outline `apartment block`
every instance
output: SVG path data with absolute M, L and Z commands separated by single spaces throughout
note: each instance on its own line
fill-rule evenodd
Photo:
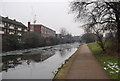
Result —
M 23 24 L 22 23 L 15 20 L 14 18 L 14 20 L 7 18 L 9 17 L 4 17 L 0 16 L 0 35 L 5 36 L 3 35 L 10 34 L 14 34 L 20 37 L 21 37 L 24 32 L 27 32 L 27 27 Z

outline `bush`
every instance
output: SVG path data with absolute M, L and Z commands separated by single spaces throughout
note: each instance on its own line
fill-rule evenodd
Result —
M 4 37 L 3 35 L 2 42 L 2 51 L 10 51 L 20 49 L 21 45 L 21 44 L 18 39 L 18 36 L 14 35 L 5 35 Z
M 54 45 L 66 43 L 72 43 L 73 41 L 72 36 L 68 36 L 70 35 L 64 37 L 64 38 L 51 37 L 45 38 L 40 35 L 40 33 L 34 32 L 26 32 L 28 33 L 24 33 L 22 37 L 20 38 L 16 35 L 7 35 L 3 36 L 3 40 L 2 38 L 3 44 L 3 51 L 9 51 L 21 49 L 26 49 L 40 47 Z
M 45 39 L 42 37 L 41 37 L 39 33 L 31 32 L 27 33 L 25 33 L 22 38 L 22 41 L 25 48 L 33 48 L 38 47 L 45 46 Z

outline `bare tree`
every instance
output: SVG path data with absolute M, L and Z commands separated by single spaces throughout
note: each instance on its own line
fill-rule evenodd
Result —
M 120 37 L 119 39 L 120 31 L 120 2 L 119 0 L 115 2 L 109 2 L 104 0 L 102 1 L 86 1 L 82 2 L 76 1 L 71 2 L 71 5 L 70 3 L 72 13 L 73 13 L 77 14 L 75 15 L 77 20 L 80 20 L 87 19 L 87 23 L 84 23 L 86 24 L 82 26 L 87 32 L 91 32 L 96 34 L 98 36 L 99 40 L 99 42 L 98 42 L 101 47 L 103 50 L 104 52 L 105 50 L 102 34 L 104 34 L 106 32 L 111 32 L 113 31 L 117 33 L 118 44 L 119 42 L 120 44 Z M 112 1 L 114 0 L 110 0 Z
M 67 35 L 68 33 L 68 32 L 65 28 L 61 28 L 60 30 L 60 34 L 63 36 Z

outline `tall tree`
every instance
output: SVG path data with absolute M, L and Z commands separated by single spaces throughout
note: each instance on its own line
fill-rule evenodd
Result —
M 66 29 L 65 28 L 61 28 L 60 30 L 60 34 L 63 36 L 67 35 L 68 33 Z
M 119 34 L 120 36 L 120 1 L 118 0 L 115 2 L 109 2 L 106 0 L 102 0 L 104 1 L 87 1 L 81 2 L 75 1 L 71 2 L 71 5 L 70 3 L 72 13 L 75 13 L 76 15 L 76 19 L 79 20 L 87 19 L 88 20 L 86 24 L 85 22 L 85 25 L 81 26 L 85 28 L 86 31 L 87 29 L 87 32 L 91 32 L 96 34 L 98 36 L 99 40 L 99 44 L 103 50 L 103 51 L 105 50 L 104 43 L 102 39 L 104 38 L 101 37 L 101 33 L 102 34 L 109 31 L 109 32 L 112 31 L 116 32 L 117 34 L 118 46 L 120 42 Z M 119 47 L 118 50 L 119 52 Z M 110 0 L 112 1 L 114 0 Z

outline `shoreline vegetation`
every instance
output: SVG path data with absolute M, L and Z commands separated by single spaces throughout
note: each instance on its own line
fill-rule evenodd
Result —
M 115 56 L 113 56 L 107 53 L 102 52 L 102 50 L 96 42 L 92 42 L 94 43 L 88 43 L 88 46 L 91 51 L 95 56 L 97 60 L 98 60 L 106 72 L 108 76 L 110 76 L 111 79 L 119 79 L 119 68 L 120 70 L 119 66 L 119 62 L 117 61 L 120 61 L 120 59 L 119 59 Z
M 75 56 L 76 56 L 76 52 L 80 49 L 82 44 L 81 44 L 77 50 L 76 50 L 74 54 L 67 59 L 63 65 L 62 63 L 62 66 L 58 68 L 58 70 L 53 79 L 53 80 L 58 79 L 66 79 L 66 76 L 69 70 L 70 70 L 70 66 L 71 66 Z
M 75 41 L 74 37 L 70 36 L 72 35 L 67 35 L 63 37 L 45 37 L 47 38 L 40 36 L 40 34 L 39 33 L 31 32 L 27 33 L 25 33 L 20 39 L 18 36 L 14 35 L 7 35 L 3 36 L 2 41 L 2 51 L 5 52 L 17 50 L 21 50 L 26 49 L 34 48 L 47 46 L 51 46 L 61 44 L 72 43 L 77 42 L 79 41 Z

